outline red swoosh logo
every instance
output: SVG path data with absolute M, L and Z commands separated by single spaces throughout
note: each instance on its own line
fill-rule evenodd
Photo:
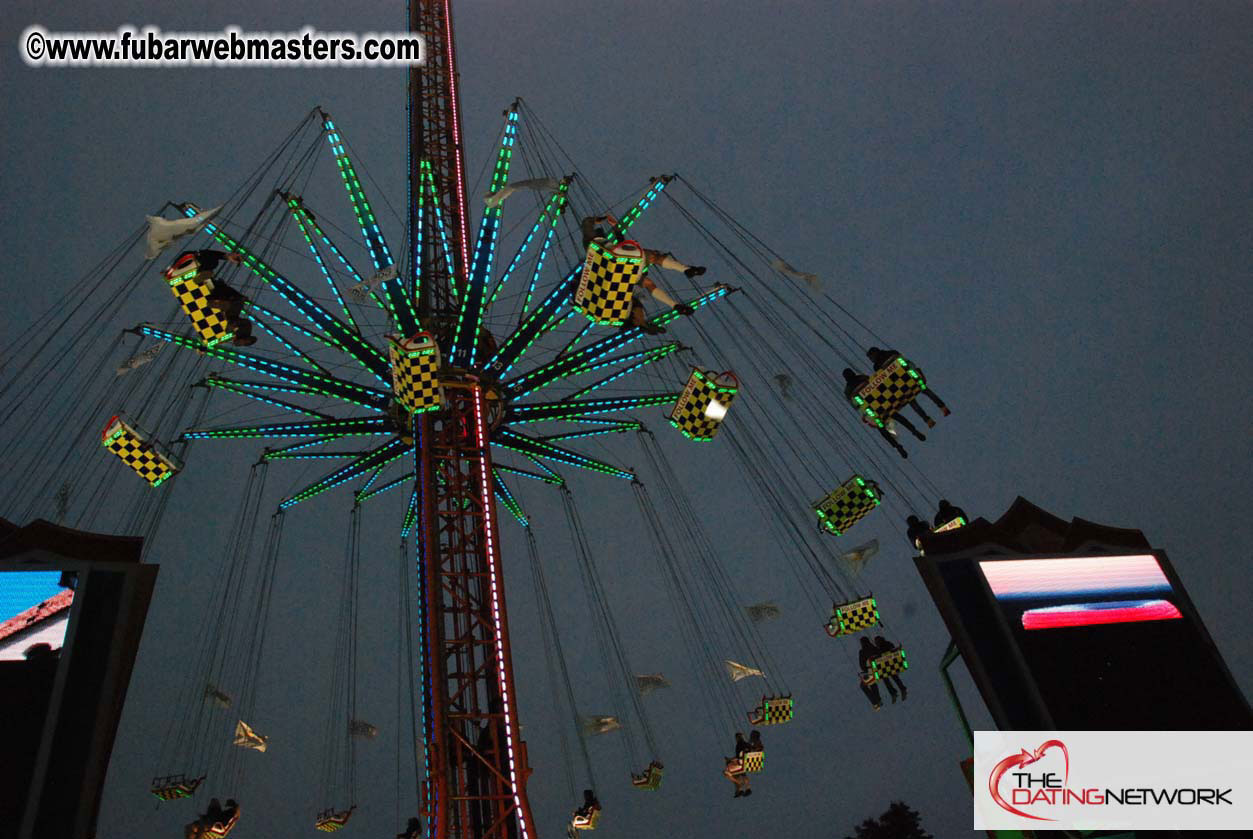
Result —
M 1042 758 L 1049 748 L 1058 747 L 1063 753 L 1065 764 L 1064 786 L 1068 783 L 1069 765 L 1068 749 L 1061 740 L 1049 740 L 1044 742 L 1031 753 L 1024 749 L 1017 755 L 1011 755 L 999 762 L 994 768 L 989 778 L 989 792 L 994 801 L 1006 811 L 1024 818 L 1039 820 L 1053 821 L 1054 819 L 1034 815 L 1021 811 L 1005 801 L 999 792 L 999 783 L 1004 774 L 1012 768 L 1030 765 Z

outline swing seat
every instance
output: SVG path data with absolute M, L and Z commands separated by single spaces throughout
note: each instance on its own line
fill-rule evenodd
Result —
M 594 807 L 587 815 L 577 812 L 572 816 L 571 826 L 578 830 L 593 830 L 597 828 L 600 818 L 601 811 L 599 807 Z
M 233 744 L 238 747 L 255 750 L 262 753 L 266 752 L 268 744 L 268 736 L 257 733 L 247 724 L 238 719 Z
M 937 527 L 933 528 L 932 533 L 938 533 L 945 532 L 957 529 L 964 526 L 968 523 L 964 517 L 959 516 Z
M 793 719 L 794 709 L 794 699 L 790 695 L 776 697 L 762 696 L 761 704 L 748 713 L 749 722 L 753 725 L 774 725 L 789 722 Z
M 719 374 L 712 371 L 693 368 L 684 390 L 675 404 L 669 416 L 669 422 L 689 439 L 702 442 L 712 440 L 728 410 L 738 393 L 739 385 L 738 379 L 730 371 Z
M 579 284 L 574 297 L 574 306 L 593 322 L 600 325 L 620 326 L 626 322 L 631 312 L 634 288 L 644 273 L 644 254 L 638 243 L 628 240 L 611 245 L 601 239 L 589 243 Z
M 859 411 L 863 422 L 881 428 L 905 406 L 926 389 L 925 380 L 917 369 L 900 355 L 895 360 L 876 371 L 864 385 L 853 394 L 851 401 Z
M 111 451 L 153 487 L 157 487 L 183 468 L 181 462 L 157 446 L 147 435 L 119 414 L 111 417 L 102 434 L 102 445 Z
M 154 796 L 163 801 L 168 801 L 191 797 L 199 785 L 204 781 L 206 776 L 202 776 L 189 780 L 183 774 L 155 778 L 152 783 L 151 791 Z
M 632 774 L 632 784 L 634 788 L 644 790 L 656 790 L 660 787 L 663 775 L 663 766 L 654 760 L 649 765 L 644 772 L 638 775 Z
M 346 810 L 342 811 L 336 811 L 330 808 L 320 813 L 315 823 L 315 827 L 318 831 L 327 832 L 334 832 L 339 830 L 345 826 L 355 809 L 355 804 Z
M 196 331 L 208 348 L 234 337 L 234 330 L 223 312 L 209 304 L 209 296 L 214 288 L 212 274 L 207 271 L 202 271 L 194 254 L 185 254 L 166 270 L 165 276 L 171 290 Z
M 230 834 L 237 825 L 240 815 L 240 811 L 237 806 L 227 820 L 215 822 L 206 825 L 199 822 L 189 825 L 189 834 L 197 839 L 223 839 Z
M 871 684 L 889 676 L 899 674 L 908 667 L 904 649 L 898 649 L 883 654 L 869 661 L 869 671 L 862 672 L 862 681 L 867 684 Z
M 433 335 L 426 332 L 420 332 L 406 339 L 396 334 L 388 334 L 390 360 L 392 365 L 393 389 L 396 399 L 412 413 L 418 413 L 441 409 L 444 405 L 444 392 L 439 379 L 441 360 L 438 345 Z
M 758 773 L 764 770 L 764 750 L 757 750 L 744 753 L 740 760 L 744 772 L 749 773 Z
M 855 474 L 822 499 L 814 503 L 813 507 L 823 528 L 834 535 L 841 535 L 881 503 L 882 496 L 877 483 Z
M 833 605 L 833 613 L 825 628 L 829 636 L 834 637 L 853 634 L 880 624 L 880 620 L 876 601 L 872 596 L 857 600 Z

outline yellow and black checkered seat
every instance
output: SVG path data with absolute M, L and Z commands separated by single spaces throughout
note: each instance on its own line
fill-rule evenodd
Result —
M 882 495 L 877 484 L 873 481 L 858 475 L 854 475 L 822 499 L 814 503 L 813 507 L 823 528 L 834 535 L 841 535 L 881 503 Z
M 634 289 L 644 271 L 644 257 L 642 249 L 635 241 L 627 240 L 611 245 L 600 239 L 590 242 L 585 258 L 584 267 L 574 299 L 574 306 L 595 323 L 603 325 L 623 325 L 630 314 Z
M 680 397 L 676 402 L 669 416 L 670 422 L 691 440 L 708 441 L 714 437 L 731 404 L 738 394 L 739 384 L 734 374 L 727 372 L 718 374 L 713 371 L 694 368 Z
M 744 771 L 748 773 L 757 773 L 763 771 L 764 767 L 764 750 L 747 751 L 741 756 L 741 761 Z
M 128 422 L 120 415 L 116 415 L 109 420 L 102 434 L 102 444 L 154 487 L 158 486 L 180 470 L 183 466 L 176 458 L 160 449 L 142 432 Z
M 880 621 L 876 600 L 872 597 L 868 597 L 853 601 L 833 605 L 833 614 L 827 625 L 827 631 L 830 636 L 835 637 L 854 634 L 878 625 Z
M 315 829 L 322 832 L 334 832 L 339 830 L 345 826 L 355 809 L 355 805 L 344 811 L 336 811 L 329 809 L 320 814 L 315 823 Z
M 191 797 L 197 788 L 203 781 L 205 776 L 192 779 L 188 779 L 183 775 L 170 776 L 157 778 L 153 780 L 151 791 L 153 795 L 162 800 L 167 801 Z
M 897 356 L 895 360 L 875 372 L 866 384 L 853 394 L 852 401 L 860 412 L 863 421 L 880 428 L 926 388 L 925 380 L 919 371 L 903 357 Z
M 412 413 L 418 413 L 441 409 L 444 403 L 444 393 L 439 378 L 441 360 L 437 342 L 430 333 L 420 332 L 405 340 L 399 335 L 392 334 L 387 336 L 393 377 L 393 389 L 397 400 Z
M 644 790 L 656 790 L 660 787 L 663 776 L 663 767 L 654 760 L 642 774 L 632 776 L 632 784 L 634 788 Z
M 197 333 L 207 346 L 213 346 L 235 336 L 229 322 L 220 310 L 210 305 L 209 298 L 214 288 L 213 276 L 210 272 L 201 270 L 193 253 L 182 256 L 167 270 L 165 276 L 172 292 L 189 318 Z
M 863 681 L 870 682 L 876 682 L 888 676 L 899 674 L 908 667 L 904 649 L 897 649 L 882 654 L 869 662 L 869 670 L 863 676 Z
M 601 811 L 600 807 L 593 807 L 588 815 L 581 815 L 576 813 L 571 822 L 571 826 L 579 830 L 593 830 L 597 828 L 600 819 Z
M 748 713 L 749 720 L 752 725 L 774 725 L 788 722 L 793 719 L 794 711 L 794 701 L 790 695 L 777 697 L 763 696 L 761 704 Z
M 223 839 L 231 833 L 238 823 L 240 815 L 239 807 L 235 807 L 231 813 L 230 818 L 223 822 L 215 822 L 207 826 L 201 828 L 200 839 Z

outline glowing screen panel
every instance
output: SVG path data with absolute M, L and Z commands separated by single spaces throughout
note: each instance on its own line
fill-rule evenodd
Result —
M 1183 616 L 1170 598 L 1172 588 L 1156 557 L 1147 554 L 1122 556 L 1044 558 L 979 562 L 979 567 L 992 593 L 1010 621 L 1025 630 L 1042 630 L 1069 627 L 1179 619 Z
M 60 650 L 63 645 L 74 594 L 73 590 L 59 585 L 62 575 L 60 571 L 0 571 L 0 660 L 24 660 L 32 649 L 41 649 L 44 644 L 51 651 Z

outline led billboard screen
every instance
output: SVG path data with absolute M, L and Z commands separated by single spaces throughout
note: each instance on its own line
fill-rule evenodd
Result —
M 999 727 L 1004 729 L 1153 730 L 1241 729 L 1250 726 L 1249 708 L 1163 553 L 1148 552 L 1102 555 L 1028 556 L 971 552 L 918 558 L 919 567 Z
M 24 660 L 29 652 L 46 644 L 49 651 L 57 651 L 63 647 L 74 593 L 72 589 L 60 585 L 63 574 L 59 571 L 0 571 L 0 660 Z

